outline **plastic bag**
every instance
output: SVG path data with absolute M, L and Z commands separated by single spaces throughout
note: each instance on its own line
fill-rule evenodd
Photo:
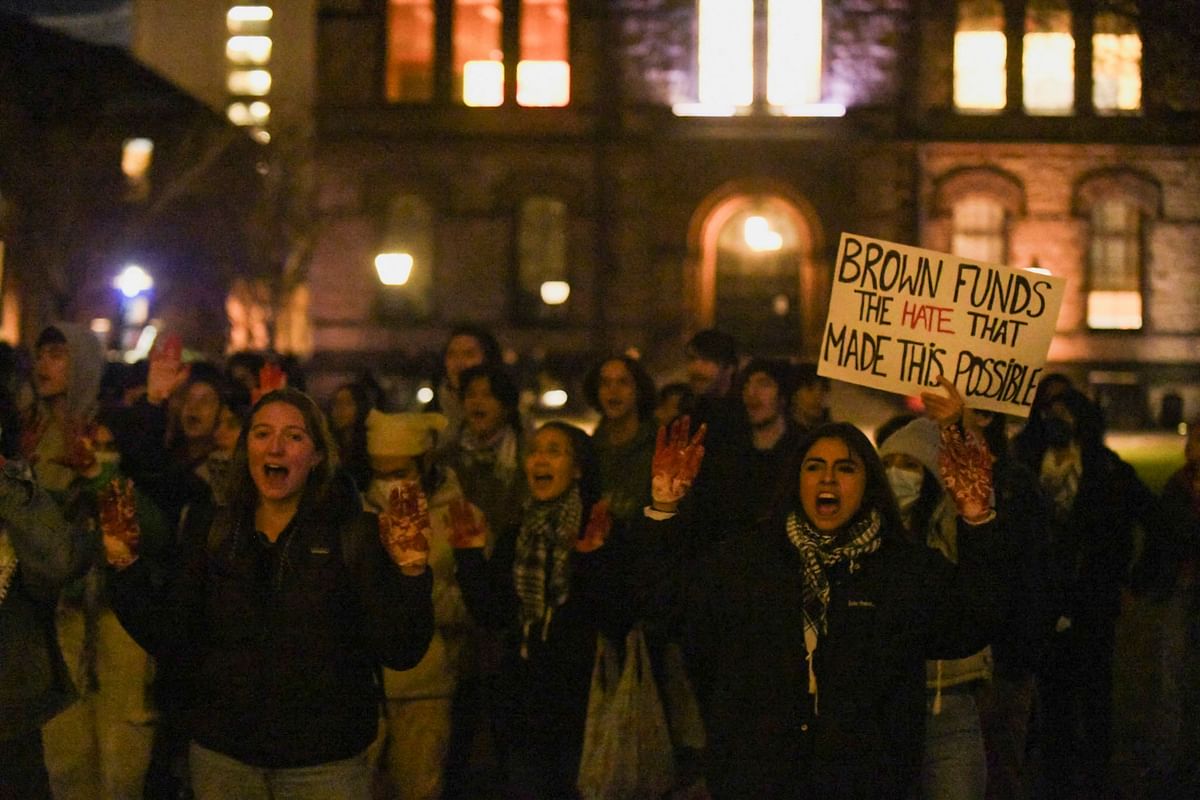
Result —
M 616 647 L 603 636 L 598 637 L 577 787 L 584 800 L 648 800 L 662 796 L 673 787 L 674 767 L 672 745 L 642 629 L 635 626 L 626 637 L 624 664 L 619 668 Z

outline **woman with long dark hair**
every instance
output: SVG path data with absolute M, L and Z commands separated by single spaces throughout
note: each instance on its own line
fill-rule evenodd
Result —
M 542 426 L 533 437 L 523 463 L 529 493 L 518 523 L 499 533 L 491 557 L 484 554 L 484 532 L 463 530 L 455 544 L 459 583 L 470 611 L 479 623 L 504 632 L 504 647 L 493 706 L 507 773 L 509 797 L 564 798 L 574 796 L 580 757 L 597 632 L 602 631 L 619 642 L 624 633 L 626 605 L 618 543 L 608 541 L 611 524 L 604 501 L 598 501 L 597 473 L 587 433 L 565 422 L 551 421 Z
M 792 490 L 764 524 L 691 558 L 687 515 L 675 514 L 699 467 L 702 433 L 690 439 L 685 419 L 660 434 L 654 465 L 652 518 L 642 540 L 651 545 L 639 555 L 639 580 L 647 609 L 676 614 L 682 626 L 685 657 L 696 687 L 708 735 L 706 779 L 713 798 L 904 798 L 919 774 L 925 710 L 925 660 L 965 656 L 985 645 L 993 618 L 986 561 L 990 536 L 990 458 L 975 434 L 958 428 L 963 402 L 949 383 L 950 397 L 927 393 L 925 403 L 941 423 L 942 475 L 960 514 L 958 566 L 926 547 L 908 541 L 881 460 L 865 435 L 848 423 L 825 424 L 806 435 L 785 475 Z
M 237 442 L 225 505 L 189 512 L 184 528 L 180 570 L 160 592 L 154 567 L 137 557 L 137 526 L 106 526 L 104 540 L 119 619 L 149 652 L 183 660 L 192 676 L 189 718 L 191 782 L 197 798 L 370 798 L 370 777 L 366 749 L 376 735 L 379 710 L 378 666 L 407 669 L 421 659 L 432 636 L 431 579 L 426 567 L 428 516 L 413 490 L 402 513 L 375 515 L 363 511 L 351 480 L 337 469 L 335 446 L 319 407 L 304 393 L 284 387 L 258 400 Z

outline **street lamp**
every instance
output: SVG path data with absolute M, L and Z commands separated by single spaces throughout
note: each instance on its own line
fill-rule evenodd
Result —
M 385 252 L 377 255 L 373 261 L 380 281 L 384 286 L 403 286 L 409 281 L 414 265 L 414 259 L 410 254 L 401 252 Z
M 113 282 L 113 286 L 119 290 L 127 298 L 132 299 L 152 288 L 154 284 L 152 277 L 140 266 L 136 264 L 128 264 L 116 277 Z

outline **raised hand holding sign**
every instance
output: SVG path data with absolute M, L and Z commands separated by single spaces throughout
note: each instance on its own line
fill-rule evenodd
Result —
M 937 380 L 948 394 L 944 395 L 931 392 L 921 393 L 928 414 L 940 423 L 939 465 L 944 484 L 954 500 L 960 515 L 969 522 L 979 523 L 986 520 L 993 512 L 993 490 L 992 467 L 994 460 L 970 409 L 966 408 L 962 395 L 952 383 L 943 376 Z

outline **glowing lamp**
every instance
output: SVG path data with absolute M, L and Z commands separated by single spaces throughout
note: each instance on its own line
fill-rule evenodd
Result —
M 540 295 L 542 302 L 548 305 L 560 305 L 566 302 L 570 294 L 570 286 L 568 282 L 564 281 L 545 281 L 540 286 Z
M 561 408 L 566 405 L 568 399 L 568 395 L 566 391 L 562 389 L 552 389 L 543 393 L 541 397 L 541 403 L 545 408 L 556 409 Z
M 434 399 L 434 392 L 432 388 L 428 386 L 422 386 L 417 390 L 416 397 L 419 402 L 423 404 L 428 404 Z
M 403 286 L 409 281 L 414 265 L 414 259 L 410 254 L 401 252 L 379 253 L 374 260 L 375 267 L 381 283 L 387 286 Z
M 782 235 L 770 229 L 769 222 L 765 217 L 754 215 L 746 219 L 743 230 L 744 239 L 748 247 L 755 252 L 771 252 L 780 250 L 783 244 Z
M 495 107 L 503 104 L 504 86 L 504 66 L 502 62 L 490 60 L 466 61 L 463 67 L 463 104 L 472 107 Z
M 130 264 L 125 267 L 114 280 L 113 284 L 126 298 L 133 298 L 153 287 L 154 283 L 152 278 L 140 265 Z

